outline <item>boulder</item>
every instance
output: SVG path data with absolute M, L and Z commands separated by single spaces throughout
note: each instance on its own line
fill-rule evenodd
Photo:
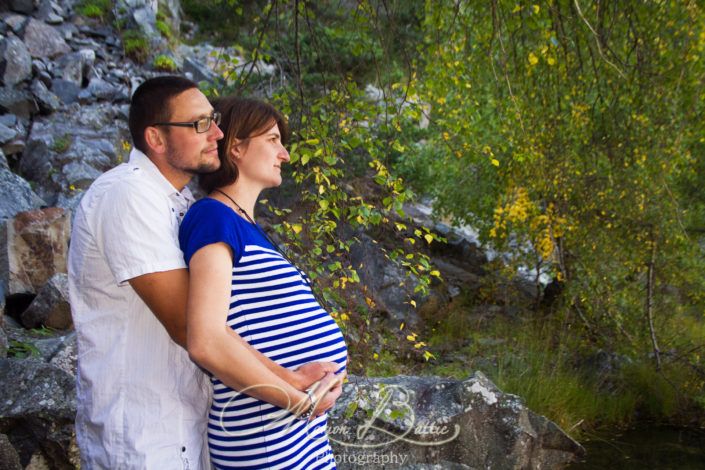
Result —
M 71 81 L 63 79 L 53 79 L 51 82 L 51 90 L 63 103 L 68 104 L 74 103 L 78 100 L 78 96 L 81 90 L 79 85 Z
M 41 325 L 55 329 L 64 330 L 72 327 L 72 321 L 68 289 L 68 276 L 64 273 L 56 273 L 49 280 L 41 289 L 30 305 L 21 315 L 22 324 L 27 328 L 35 328 Z
M 7 335 L 4 330 L 0 327 L 0 358 L 4 358 L 7 357 L 7 353 L 9 348 L 9 341 Z
M 56 28 L 36 19 L 30 18 L 24 29 L 24 33 L 23 38 L 28 50 L 32 57 L 44 57 L 53 58 L 59 55 L 68 53 L 72 50 L 65 41 L 62 35 Z
M 89 102 L 97 100 L 113 101 L 117 97 L 121 90 L 105 80 L 95 77 L 97 78 L 91 78 L 87 87 L 87 88 L 81 91 L 78 96 L 79 101 L 84 102 Z
M 49 363 L 75 377 L 76 376 L 77 362 L 77 348 L 76 333 L 72 332 L 69 334 L 62 337 L 62 343 L 55 350 L 49 361 Z
M 120 162 L 127 155 L 123 148 L 123 141 L 128 140 L 128 132 L 126 122 L 121 118 L 120 108 L 108 103 L 100 103 L 81 107 L 77 105 L 45 117 L 39 117 L 34 120 L 25 150 L 19 166 L 20 172 L 29 179 L 38 183 L 38 192 L 54 206 L 59 194 L 70 196 L 76 191 L 87 188 L 94 179 Z
M 15 34 L 19 36 L 24 29 L 27 23 L 29 18 L 27 16 L 14 14 L 10 14 L 2 18 L 4 22 Z
M 21 13 L 28 14 L 32 13 L 35 7 L 34 0 L 10 0 L 9 2 L 10 8 L 14 11 Z
M 58 24 L 62 23 L 66 14 L 62 6 L 52 0 L 42 0 L 34 17 L 49 24 Z
M 23 467 L 20 462 L 19 456 L 6 435 L 0 433 L 0 468 L 7 470 L 22 470 Z
M 0 230 L 0 279 L 7 295 L 37 293 L 54 274 L 66 272 L 67 262 L 68 242 L 70 231 L 70 215 L 62 209 L 54 207 L 18 213 L 13 219 L 5 221 Z
M 5 144 L 11 141 L 17 137 L 18 133 L 14 128 L 8 127 L 1 123 L 0 124 L 0 144 Z
M 25 211 L 38 208 L 46 203 L 34 192 L 27 181 L 7 168 L 0 168 L 0 192 L 3 196 L 0 200 L 0 223 L 2 223 L 2 219 L 13 217 L 19 212 Z
M 32 73 L 32 60 L 28 50 L 22 41 L 13 35 L 9 35 L 4 39 L 0 41 L 0 82 L 6 86 L 13 86 L 30 78 Z
M 29 119 L 34 114 L 38 111 L 38 107 L 32 95 L 28 92 L 24 90 L 18 90 L 7 87 L 2 87 L 0 90 L 0 111 L 12 113 L 21 118 Z
M 417 377 L 401 376 L 387 379 L 351 377 L 330 415 L 328 429 L 339 469 L 359 468 L 361 461 L 365 468 L 424 468 L 444 462 L 442 468 L 523 469 L 561 468 L 584 454 L 584 449 L 551 421 L 535 414 L 526 408 L 519 397 L 503 393 L 479 371 L 464 381 L 435 377 Z
M 58 110 L 61 106 L 61 101 L 55 94 L 50 91 L 42 80 L 38 79 L 33 81 L 30 89 L 38 105 L 40 113 L 45 114 L 50 114 Z
M 71 375 L 52 365 L 29 359 L 0 359 L 0 394 L 3 398 L 0 402 L 0 427 L 8 436 L 18 453 L 23 464 L 28 464 L 33 455 L 42 454 L 53 468 L 78 468 L 79 460 L 77 449 L 75 445 L 74 420 L 76 405 L 75 380 Z
M 420 320 L 417 310 L 409 303 L 412 299 L 418 306 L 426 300 L 413 291 L 417 283 L 413 275 L 409 275 L 400 263 L 390 260 L 382 246 L 366 234 L 358 234 L 359 243 L 353 244 L 350 250 L 350 258 L 352 265 L 357 271 L 362 284 L 366 287 L 367 295 L 374 300 L 377 309 L 385 314 L 388 321 L 396 328 L 403 322 L 409 325 L 415 324 Z

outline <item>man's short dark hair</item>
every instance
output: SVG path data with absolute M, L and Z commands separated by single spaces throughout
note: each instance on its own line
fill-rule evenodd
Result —
M 134 146 L 145 154 L 147 153 L 147 146 L 144 136 L 145 129 L 156 122 L 168 122 L 171 117 L 170 103 L 174 97 L 192 88 L 197 88 L 197 84 L 188 79 L 177 76 L 162 76 L 149 79 L 142 83 L 136 90 L 132 96 L 129 115 L 129 127 Z

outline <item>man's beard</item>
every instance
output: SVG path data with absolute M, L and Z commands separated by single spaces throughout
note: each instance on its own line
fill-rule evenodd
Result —
M 182 153 L 175 149 L 176 146 L 171 145 L 167 142 L 167 152 L 171 157 L 172 165 L 184 172 L 195 176 L 201 174 L 211 173 L 219 169 L 221 165 L 220 159 L 218 158 L 208 161 L 199 160 L 195 166 L 186 166 L 182 163 L 185 159 Z

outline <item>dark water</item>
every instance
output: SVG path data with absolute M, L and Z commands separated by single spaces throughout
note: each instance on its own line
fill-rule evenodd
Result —
M 610 435 L 597 436 L 588 442 L 582 442 L 588 453 L 584 461 L 568 466 L 569 470 L 593 470 L 602 469 L 639 470 L 646 469 L 663 470 L 705 470 L 705 430 L 696 430 L 670 427 L 641 425 L 637 428 Z

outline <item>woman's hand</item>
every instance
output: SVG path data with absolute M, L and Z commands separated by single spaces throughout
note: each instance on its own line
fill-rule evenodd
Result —
M 340 374 L 336 375 L 332 372 L 328 372 L 316 387 L 314 391 L 314 408 L 312 413 L 312 417 L 320 416 L 332 408 L 342 392 L 342 385 L 347 374 L 345 371 Z

